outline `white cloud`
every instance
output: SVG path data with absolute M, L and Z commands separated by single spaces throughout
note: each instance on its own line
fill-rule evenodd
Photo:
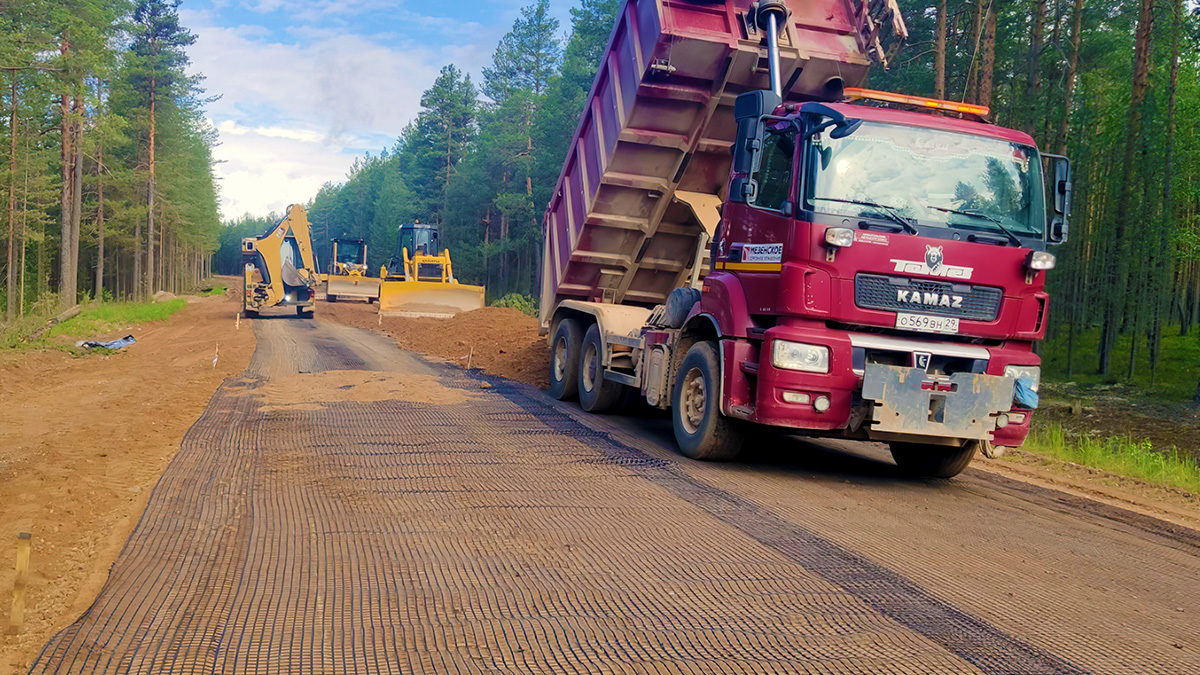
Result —
M 445 63 L 454 63 L 468 72 L 477 72 L 489 58 L 503 27 L 456 32 L 459 40 L 436 41 L 450 46 L 434 49 L 390 33 L 396 44 L 381 44 L 380 39 L 338 30 L 327 23 L 288 28 L 287 42 L 276 38 L 259 26 L 220 26 L 211 12 L 182 10 L 181 19 L 199 38 L 190 53 L 194 71 L 205 76 L 204 88 L 221 98 L 207 105 L 207 111 L 221 138 L 214 154 L 222 163 L 215 168 L 221 181 L 222 211 L 227 219 L 247 212 L 260 213 L 310 199 L 324 182 L 343 180 L 354 159 L 366 150 L 378 151 L 391 144 L 420 108 L 420 97 Z M 343 2 L 302 3 L 312 12 L 336 12 Z M 260 0 L 261 11 L 290 8 L 293 0 Z M 442 29 L 437 19 L 409 24 L 417 32 Z M 379 3 L 373 0 L 357 0 L 350 4 L 355 12 Z

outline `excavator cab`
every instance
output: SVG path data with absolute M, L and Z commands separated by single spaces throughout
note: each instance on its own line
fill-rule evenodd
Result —
M 381 271 L 380 312 L 385 315 L 416 316 L 447 318 L 459 312 L 482 308 L 484 304 L 484 287 L 461 284 L 455 279 L 449 250 L 442 248 L 438 226 L 418 223 L 400 225 L 397 252 Z
M 326 281 L 326 301 L 333 302 L 349 298 L 359 298 L 375 303 L 379 296 L 380 280 L 367 276 L 367 247 L 364 239 L 358 239 L 342 237 L 331 239 L 331 260 Z

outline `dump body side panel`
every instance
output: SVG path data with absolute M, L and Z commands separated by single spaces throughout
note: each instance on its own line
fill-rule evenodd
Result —
M 750 15 L 751 0 L 722 3 L 700 3 L 681 0 L 627 0 L 620 12 L 546 214 L 541 287 L 541 320 L 546 329 L 556 304 L 565 299 L 653 306 L 688 280 L 703 230 L 692 208 L 676 199 L 676 190 L 722 197 L 729 176 L 730 148 L 736 131 L 732 106 L 738 93 L 769 86 L 762 32 Z M 787 0 L 791 14 L 780 36 L 780 60 L 786 99 L 839 99 L 843 86 L 857 86 L 867 73 L 873 24 L 857 0 Z

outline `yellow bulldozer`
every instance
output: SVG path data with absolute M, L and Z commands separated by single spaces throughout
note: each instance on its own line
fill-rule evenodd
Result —
M 313 251 L 309 224 L 304 207 L 300 205 L 290 205 L 285 217 L 260 236 L 244 238 L 242 244 L 243 274 L 243 314 L 253 316 L 266 309 L 276 307 L 295 307 L 299 316 L 312 316 L 319 275 Z
M 380 313 L 386 316 L 404 316 L 449 318 L 460 312 L 482 308 L 484 304 L 485 287 L 459 284 L 454 275 L 449 251 L 441 247 L 438 226 L 414 223 L 399 226 L 398 253 L 382 268 L 379 298 Z
M 335 238 L 331 240 L 332 252 L 329 271 L 325 278 L 326 282 L 325 301 L 334 302 L 350 298 L 358 298 L 373 302 L 378 301 L 380 290 L 380 279 L 367 276 L 367 247 L 363 239 Z

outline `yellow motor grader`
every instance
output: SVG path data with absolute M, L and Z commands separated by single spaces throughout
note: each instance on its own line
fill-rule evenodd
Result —
M 399 226 L 398 253 L 382 268 L 379 298 L 380 313 L 386 316 L 403 316 L 449 318 L 460 312 L 482 308 L 484 304 L 485 287 L 460 284 L 454 276 L 449 250 L 441 249 L 438 226 L 414 223 Z
M 246 316 L 255 316 L 264 309 L 276 307 L 295 307 L 299 316 L 312 317 L 319 277 L 311 240 L 310 227 L 303 205 L 289 205 L 286 216 L 261 236 L 244 238 L 242 244 L 243 274 L 243 311 Z
M 328 273 L 325 278 L 326 282 L 325 298 L 329 303 L 349 298 L 358 298 L 373 302 L 378 301 L 380 290 L 380 279 L 367 276 L 367 247 L 363 239 L 335 238 L 332 241 L 332 255 Z

